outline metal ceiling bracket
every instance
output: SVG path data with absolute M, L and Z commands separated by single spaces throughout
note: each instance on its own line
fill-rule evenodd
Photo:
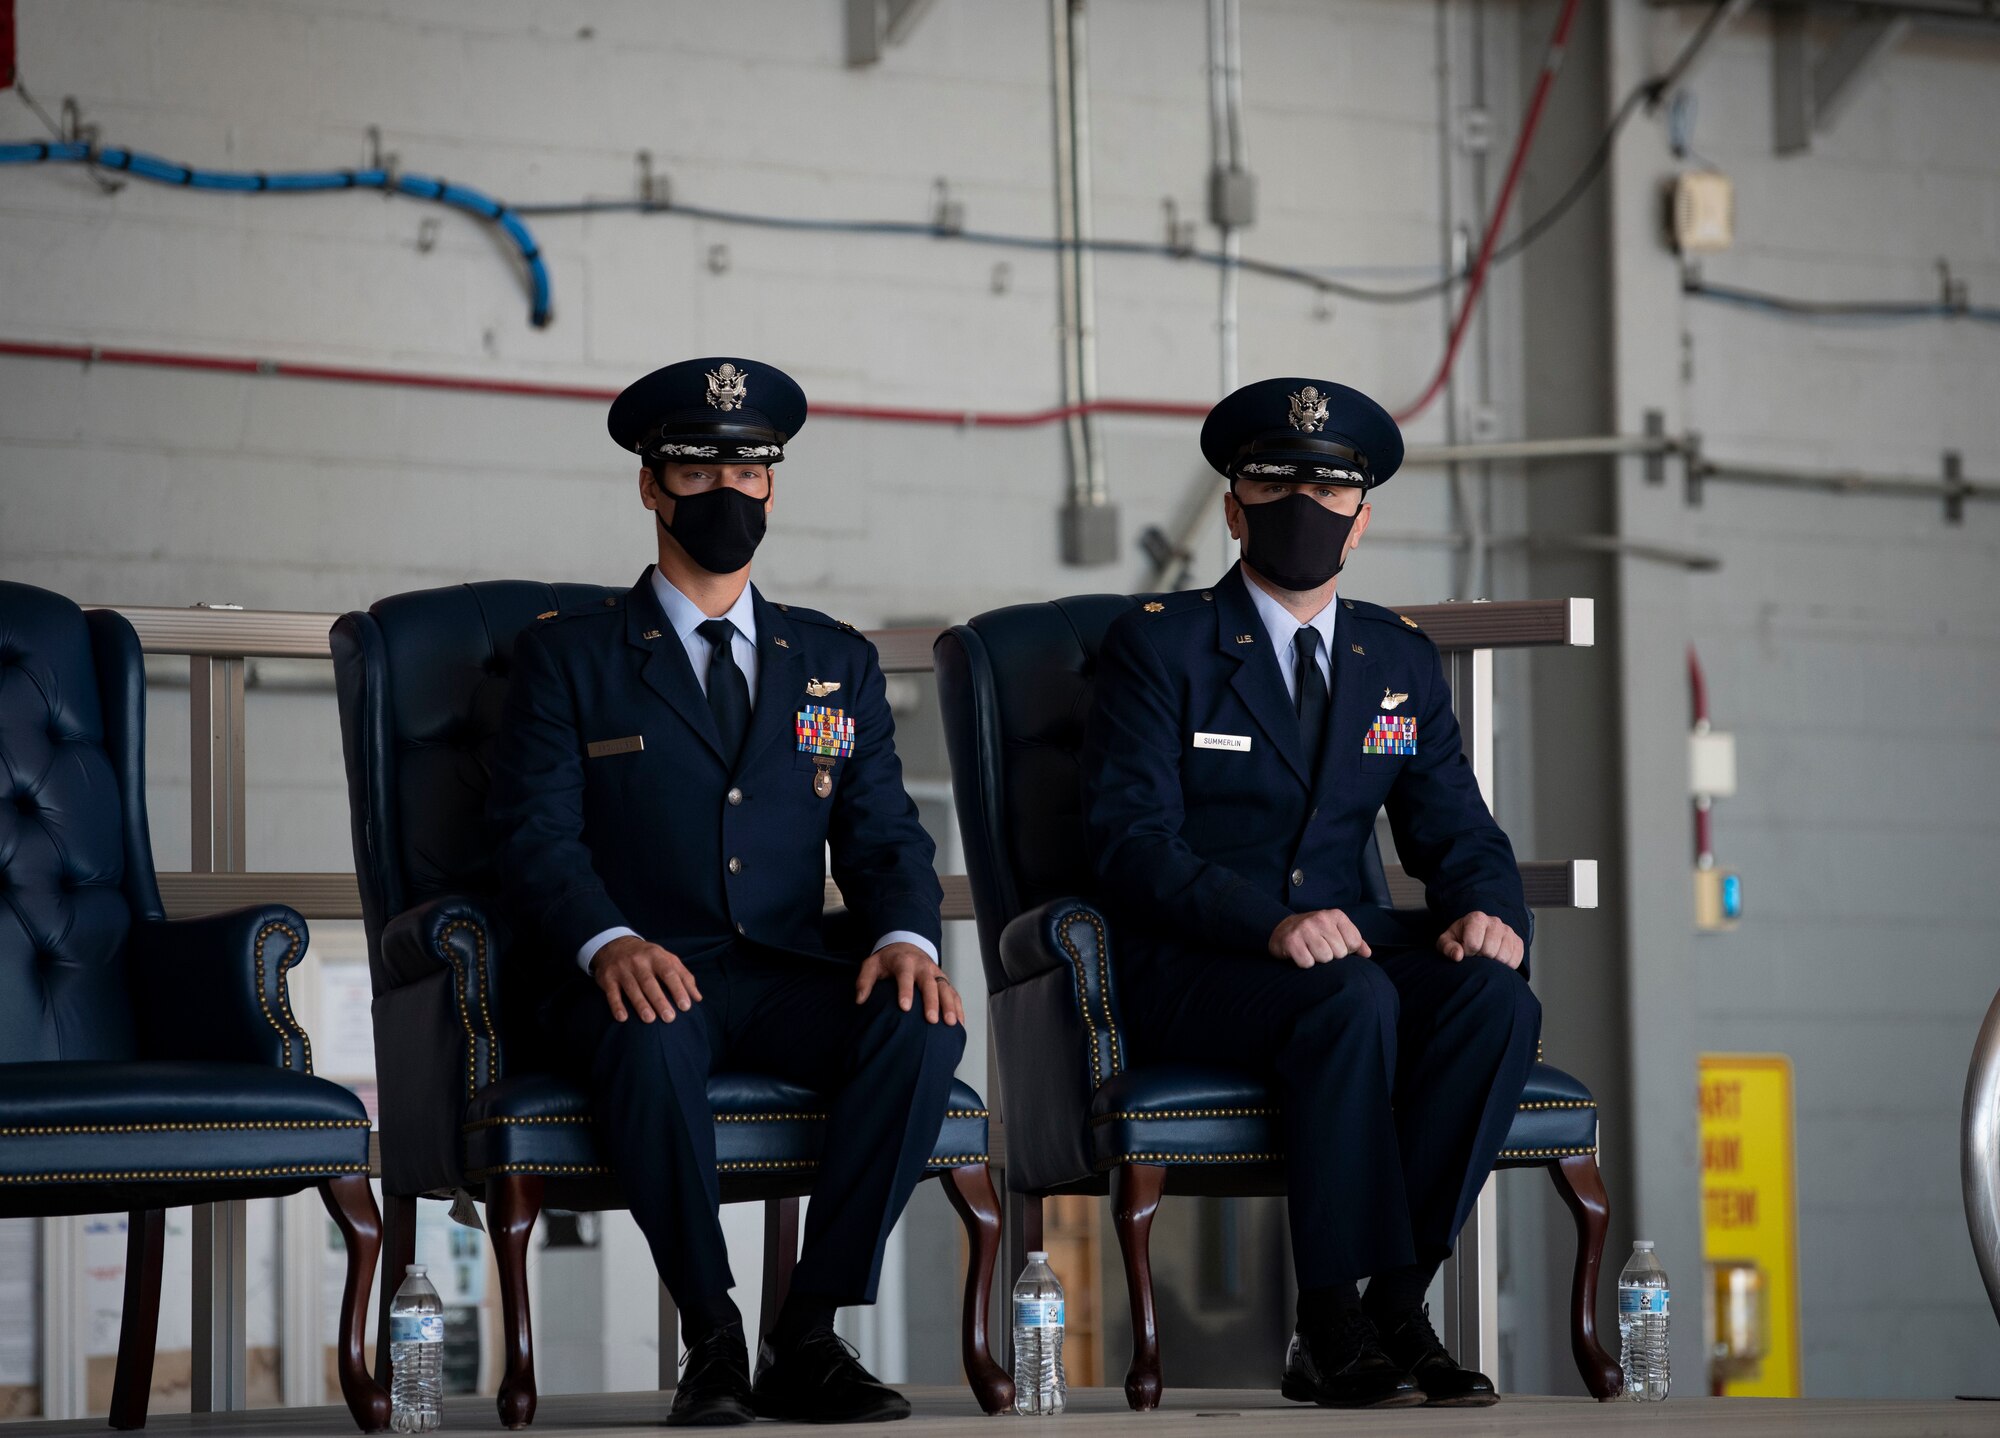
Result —
M 862 68 L 878 63 L 888 47 L 902 43 L 931 6 L 934 0 L 845 0 L 845 34 L 846 64 L 852 68 Z
M 1868 12 L 1852 20 L 1818 59 L 1812 57 L 1807 31 L 1809 7 L 1798 0 L 1789 0 L 1772 6 L 1774 135 L 1775 150 L 1782 155 L 1808 152 L 1814 134 L 1828 131 L 1868 77 L 1906 36 L 1914 24 L 1909 16 Z

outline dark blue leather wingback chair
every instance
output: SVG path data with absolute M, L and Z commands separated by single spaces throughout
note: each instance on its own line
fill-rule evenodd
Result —
M 1041 1198 L 1054 1193 L 1111 1193 L 1131 1303 L 1135 1350 L 1124 1388 L 1132 1408 L 1153 1408 L 1162 1391 L 1147 1243 L 1152 1217 L 1163 1192 L 1219 1196 L 1283 1194 L 1282 1143 L 1272 1092 L 1251 1072 L 1184 1064 L 1132 1065 L 1119 1025 L 1111 932 L 1087 897 L 1096 886 L 1084 839 L 1080 762 L 1099 645 L 1108 625 L 1142 596 L 1093 595 L 999 609 L 944 632 L 936 645 L 936 668 L 958 811 L 988 983 L 1003 1098 L 1008 1188 L 1026 1204 L 1030 1246 L 1036 1246 Z M 1600 1399 L 1616 1395 L 1620 1372 L 1595 1338 L 1595 1292 L 1609 1210 L 1596 1163 L 1596 1104 L 1577 1079 L 1538 1061 L 1499 1161 L 1501 1167 L 1546 1167 L 1578 1222 L 1572 1322 L 1572 1349 L 1585 1384 Z M 1382 862 L 1372 842 L 1364 858 L 1364 883 L 1377 902 L 1390 903 Z
M 340 618 L 332 633 L 355 853 L 371 963 L 389 1271 L 397 1273 L 413 1253 L 416 1199 L 468 1191 L 485 1200 L 500 1276 L 506 1366 L 497 1404 L 510 1429 L 531 1422 L 536 1402 L 525 1270 L 526 1242 L 543 1203 L 587 1212 L 626 1206 L 596 1141 L 584 1091 L 534 1065 L 530 1014 L 508 1012 L 504 999 L 510 942 L 494 896 L 494 838 L 484 814 L 489 768 L 515 636 L 544 613 L 609 600 L 623 591 L 584 585 L 494 581 L 401 594 Z M 810 1192 L 824 1124 L 824 1103 L 815 1092 L 765 1075 L 718 1074 L 710 1083 L 723 1202 L 766 1200 L 765 1323 L 778 1311 L 796 1258 L 799 1196 Z M 962 1347 L 968 1382 L 987 1413 L 1012 1405 L 1012 1383 L 989 1355 L 985 1319 L 1000 1235 L 998 1201 L 987 1168 L 987 1112 L 974 1090 L 955 1082 L 930 1166 L 966 1227 L 970 1251 Z M 551 962 L 546 954 L 526 953 L 520 962 Z
M 348 1263 L 338 1347 L 343 1394 L 364 1432 L 386 1428 L 390 1399 L 369 1377 L 362 1351 L 367 1296 L 379 1246 L 378 1215 L 368 1182 L 368 1116 L 354 1093 L 311 1075 L 310 1044 L 288 1008 L 285 972 L 304 955 L 308 930 L 294 910 L 274 904 L 173 922 L 165 918 L 153 867 L 144 790 L 145 691 L 140 646 L 131 625 L 114 611 L 85 612 L 62 595 L 0 580 L 0 1217 L 128 1212 L 126 1288 L 111 1410 L 113 1428 L 144 1426 L 153 1367 L 167 1207 L 289 1194 L 314 1185 L 346 1238 Z

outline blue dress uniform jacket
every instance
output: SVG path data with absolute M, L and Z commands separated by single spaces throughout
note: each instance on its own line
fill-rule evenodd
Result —
M 625 597 L 548 619 L 520 635 L 493 772 L 489 814 L 504 834 L 498 864 L 516 913 L 531 921 L 565 967 L 587 939 L 622 924 L 688 960 L 722 951 L 736 938 L 818 959 L 856 963 L 880 935 L 905 929 L 939 942 L 941 891 L 933 869 L 934 849 L 902 784 L 882 671 L 873 645 L 855 629 L 814 611 L 755 598 L 759 675 L 757 703 L 737 766 L 726 767 L 711 706 L 652 590 L 649 570 Z M 852 754 L 825 758 L 802 750 L 796 719 L 809 705 L 833 709 L 853 721 Z M 849 922 L 822 915 L 828 846 Z M 829 766 L 830 795 L 815 793 L 816 763 Z
M 1121 617 L 1105 636 L 1086 753 L 1086 821 L 1107 903 L 1119 918 L 1123 966 L 1138 971 L 1171 964 L 1183 953 L 1265 952 L 1273 929 L 1291 913 L 1343 909 L 1372 945 L 1428 943 L 1446 925 L 1474 909 L 1497 915 L 1526 939 L 1530 922 L 1511 845 L 1488 811 L 1462 749 L 1438 650 L 1413 623 L 1380 606 L 1342 597 L 1331 659 L 1331 704 L 1321 755 L 1304 753 L 1296 711 L 1238 566 L 1210 590 L 1166 595 Z M 1365 901 L 1359 861 L 1378 814 L 1386 806 L 1400 863 L 1426 883 L 1429 925 Z
M 853 967 L 883 935 L 903 929 L 938 943 L 941 899 L 932 845 L 902 784 L 879 659 L 864 635 L 822 614 L 753 597 L 758 658 L 757 700 L 735 766 L 727 766 L 712 709 L 653 590 L 650 569 L 627 596 L 537 624 L 520 636 L 493 771 L 489 815 L 503 832 L 498 864 L 514 914 L 541 939 L 521 986 L 549 1061 L 587 1086 L 598 1133 L 664 1281 L 683 1310 L 722 1323 L 732 1276 L 717 1213 L 719 1186 L 708 1082 L 717 1072 L 748 1071 L 806 1085 L 828 1102 L 826 1133 L 793 1292 L 842 1304 L 874 1300 L 886 1237 L 925 1168 L 965 1034 L 898 1007 L 892 981 L 857 1005 Z M 605 998 L 576 965 L 578 948 L 604 930 L 624 926 L 677 954 L 695 977 L 704 998 L 670 1022 L 614 1021 Z M 827 851 L 848 921 L 823 916 Z
M 1530 932 L 1511 847 L 1484 805 L 1463 752 L 1436 646 L 1392 610 L 1340 598 L 1331 657 L 1331 703 L 1319 755 L 1304 753 L 1297 712 L 1241 571 L 1235 568 L 1211 590 L 1161 597 L 1120 618 L 1104 640 L 1085 759 L 1086 821 L 1115 935 L 1131 1052 L 1145 1062 L 1225 1064 L 1264 1072 L 1279 1095 L 1295 1271 L 1302 1292 L 1442 1259 L 1460 1229 L 1504 1139 L 1533 1057 L 1541 1013 L 1523 975 L 1488 957 L 1449 962 L 1431 947 L 1442 927 L 1477 908 Z M 1341 908 L 1373 951 L 1301 969 L 1267 951 L 1272 932 L 1291 913 Z M 1405 915 L 1366 901 L 1360 861 L 1377 813 L 1386 806 L 1402 865 L 1426 882 L 1428 914 Z

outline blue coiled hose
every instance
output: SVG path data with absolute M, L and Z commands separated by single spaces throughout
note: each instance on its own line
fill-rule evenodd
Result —
M 480 192 L 432 177 L 375 169 L 274 173 L 196 169 L 121 147 L 94 148 L 81 142 L 0 143 L 0 164 L 90 163 L 161 184 L 244 193 L 271 192 L 299 193 L 355 189 L 375 190 L 440 203 L 498 226 L 514 244 L 523 262 L 530 293 L 532 325 L 544 328 L 552 318 L 549 274 L 534 236 L 509 208 Z

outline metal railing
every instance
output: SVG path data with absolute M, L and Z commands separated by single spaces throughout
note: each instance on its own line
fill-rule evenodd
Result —
M 98 606 L 115 609 L 133 625 L 146 654 L 187 656 L 190 662 L 191 868 L 157 875 L 168 917 L 188 917 L 263 902 L 286 902 L 308 919 L 360 919 L 358 881 L 352 872 L 251 871 L 246 855 L 246 661 L 255 658 L 329 659 L 334 614 L 211 607 Z M 1463 739 L 1483 792 L 1492 795 L 1494 649 L 1594 644 L 1594 601 L 1571 599 L 1421 605 L 1403 609 L 1443 649 Z M 240 1201 L 194 1209 L 192 1400 L 196 1412 L 244 1408 L 247 1366 L 245 1205 Z M 1497 1222 L 1489 1182 L 1446 1273 L 1446 1340 L 1489 1374 L 1497 1369 Z M 1532 907 L 1594 907 L 1598 899 L 1596 862 L 1581 860 L 1526 861 L 1520 866 L 1527 898 Z M 886 674 L 928 674 L 932 669 L 933 628 L 896 628 L 870 631 Z M 944 919 L 969 921 L 974 914 L 966 875 L 942 874 Z M 1399 869 L 1390 870 L 1390 888 L 1399 904 L 1421 904 L 1422 885 Z M 997 1168 L 1003 1160 L 1004 1125 L 996 1105 L 993 1144 Z

